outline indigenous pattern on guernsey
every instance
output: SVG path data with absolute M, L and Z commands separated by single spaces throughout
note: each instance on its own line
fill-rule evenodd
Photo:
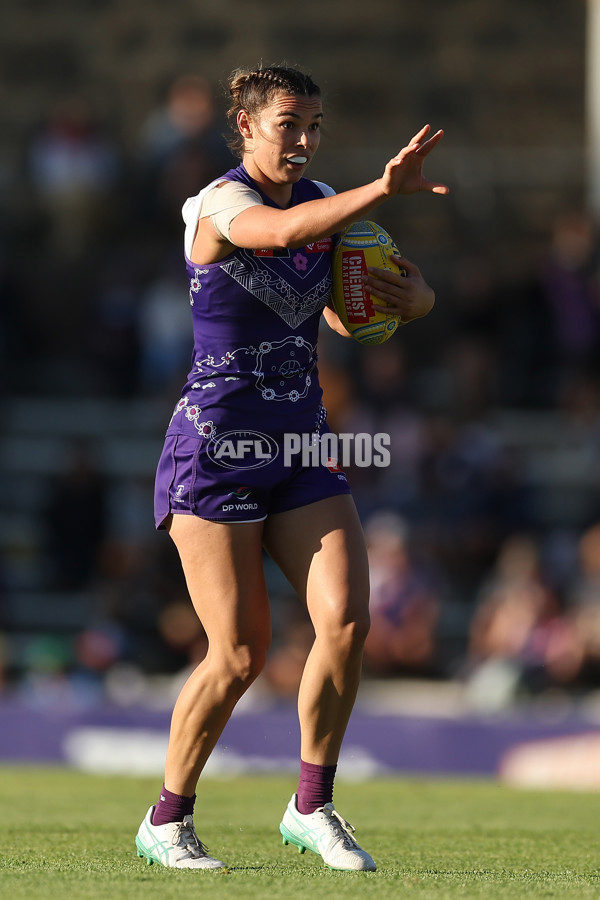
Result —
M 213 375 L 217 374 L 215 370 L 223 366 L 229 366 L 239 353 L 254 356 L 254 367 L 252 373 L 256 378 L 255 387 L 261 391 L 261 395 L 264 400 L 289 400 L 293 403 L 306 396 L 312 383 L 311 374 L 314 366 L 312 361 L 316 358 L 315 348 L 302 337 L 292 336 L 274 342 L 262 341 L 258 347 L 244 347 L 229 351 L 217 363 L 213 357 L 195 361 L 196 374 L 203 375 L 208 368 Z M 290 344 L 290 349 L 286 349 L 287 359 L 276 369 L 270 366 L 270 354 Z M 288 389 L 282 390 L 278 387 L 269 387 L 265 385 L 270 374 L 269 368 L 281 375 L 278 385 Z M 205 390 L 216 387 L 215 381 L 205 383 L 196 380 L 191 388 Z M 225 376 L 225 381 L 238 381 L 240 376 Z
M 265 254 L 258 256 L 247 250 L 239 250 L 237 258 L 223 265 L 223 269 L 249 292 L 267 305 L 291 327 L 294 328 L 316 312 L 321 312 L 328 299 L 331 289 L 331 273 L 325 273 L 319 282 L 305 294 L 299 295 L 296 287 L 291 284 L 287 277 L 287 271 L 308 280 L 315 262 L 310 257 L 315 255 L 312 249 L 308 253 L 290 251 L 287 258 L 282 255 L 270 258 Z M 280 272 L 275 271 L 272 260 L 276 260 Z
M 194 336 L 194 352 L 192 366 L 166 434 L 185 434 L 210 440 L 227 428 L 252 428 L 268 432 L 292 430 L 299 432 L 312 432 L 321 428 L 324 421 L 322 394 L 317 375 L 317 343 L 320 318 L 331 292 L 331 258 L 334 241 L 329 237 L 300 248 L 251 250 L 238 248 L 218 263 L 201 264 L 186 258 Z M 322 198 L 333 191 L 325 186 L 304 178 L 293 186 L 292 205 Z M 277 204 L 261 192 L 241 164 L 216 181 L 240 181 L 259 194 L 264 204 L 277 208 Z M 186 226 L 186 252 L 191 253 L 190 233 L 194 233 L 198 216 L 202 212 L 200 198 L 191 198 L 184 207 Z M 272 400 L 277 402 L 277 415 L 274 421 Z

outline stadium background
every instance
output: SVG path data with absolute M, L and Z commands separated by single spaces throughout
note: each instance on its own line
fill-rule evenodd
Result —
M 561 0 L 542 10 L 535 0 L 410 4 L 393 0 L 325 4 L 307 0 L 299 10 L 272 2 L 176 0 L 64 0 L 60 4 L 5 0 L 0 15 L 0 404 L 0 668 L 3 711 L 121 709 L 134 719 L 141 709 L 168 708 L 180 674 L 205 652 L 170 543 L 152 527 L 152 479 L 164 429 L 190 359 L 189 326 L 181 248 L 181 202 L 226 165 L 221 82 L 235 66 L 284 61 L 309 69 L 324 91 L 327 124 L 312 175 L 341 190 L 377 176 L 383 164 L 426 121 L 447 134 L 426 168 L 452 188 L 449 198 L 426 195 L 391 202 L 376 215 L 437 291 L 435 311 L 382 347 L 364 350 L 324 332 L 320 364 L 332 426 L 341 431 L 391 433 L 392 467 L 350 472 L 360 511 L 373 544 L 375 637 L 366 661 L 365 703 L 394 712 L 455 710 L 473 716 L 507 715 L 516 709 L 540 709 L 543 720 L 594 719 L 600 678 L 599 560 L 600 282 L 597 224 L 587 211 L 585 173 L 585 2 Z M 310 632 L 288 587 L 267 562 L 276 629 L 271 660 L 251 703 L 284 708 L 292 697 Z M 400 627 L 393 648 L 384 643 Z

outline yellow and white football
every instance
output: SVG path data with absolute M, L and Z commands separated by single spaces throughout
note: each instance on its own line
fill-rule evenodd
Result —
M 333 252 L 332 269 L 332 305 L 339 318 L 355 340 L 363 344 L 378 344 L 388 340 L 402 322 L 399 316 L 387 315 L 373 309 L 373 303 L 384 306 L 384 302 L 372 295 L 362 281 L 363 275 L 368 274 L 367 267 L 372 266 L 390 270 L 400 274 L 406 274 L 390 257 L 394 255 L 401 255 L 391 236 L 380 226 L 367 219 L 348 226 L 340 235 Z

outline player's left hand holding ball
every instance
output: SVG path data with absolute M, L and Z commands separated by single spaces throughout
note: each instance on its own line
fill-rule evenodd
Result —
M 392 255 L 391 259 L 406 273 L 402 275 L 382 268 L 369 267 L 365 283 L 373 296 L 373 300 L 380 299 L 382 303 L 373 302 L 373 308 L 379 312 L 387 314 L 400 316 L 403 324 L 427 315 L 433 307 L 435 300 L 434 290 L 427 284 L 422 276 L 419 268 L 404 257 Z

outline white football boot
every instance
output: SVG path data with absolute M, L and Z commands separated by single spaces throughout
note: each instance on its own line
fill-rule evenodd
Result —
M 138 856 L 146 858 L 148 864 L 157 863 L 166 867 L 204 869 L 217 869 L 226 868 L 224 863 L 209 856 L 207 847 L 197 838 L 192 815 L 186 815 L 182 822 L 174 822 L 156 826 L 152 824 L 153 807 L 152 805 L 141 825 L 135 840 Z
M 294 794 L 287 808 L 280 826 L 284 845 L 293 844 L 299 848 L 299 852 L 303 853 L 307 849 L 322 857 L 325 864 L 331 869 L 351 871 L 376 871 L 376 865 L 371 856 L 361 848 L 352 836 L 355 829 L 337 813 L 332 803 L 328 803 L 311 814 L 303 815 L 298 812 L 296 805 L 296 794 Z

